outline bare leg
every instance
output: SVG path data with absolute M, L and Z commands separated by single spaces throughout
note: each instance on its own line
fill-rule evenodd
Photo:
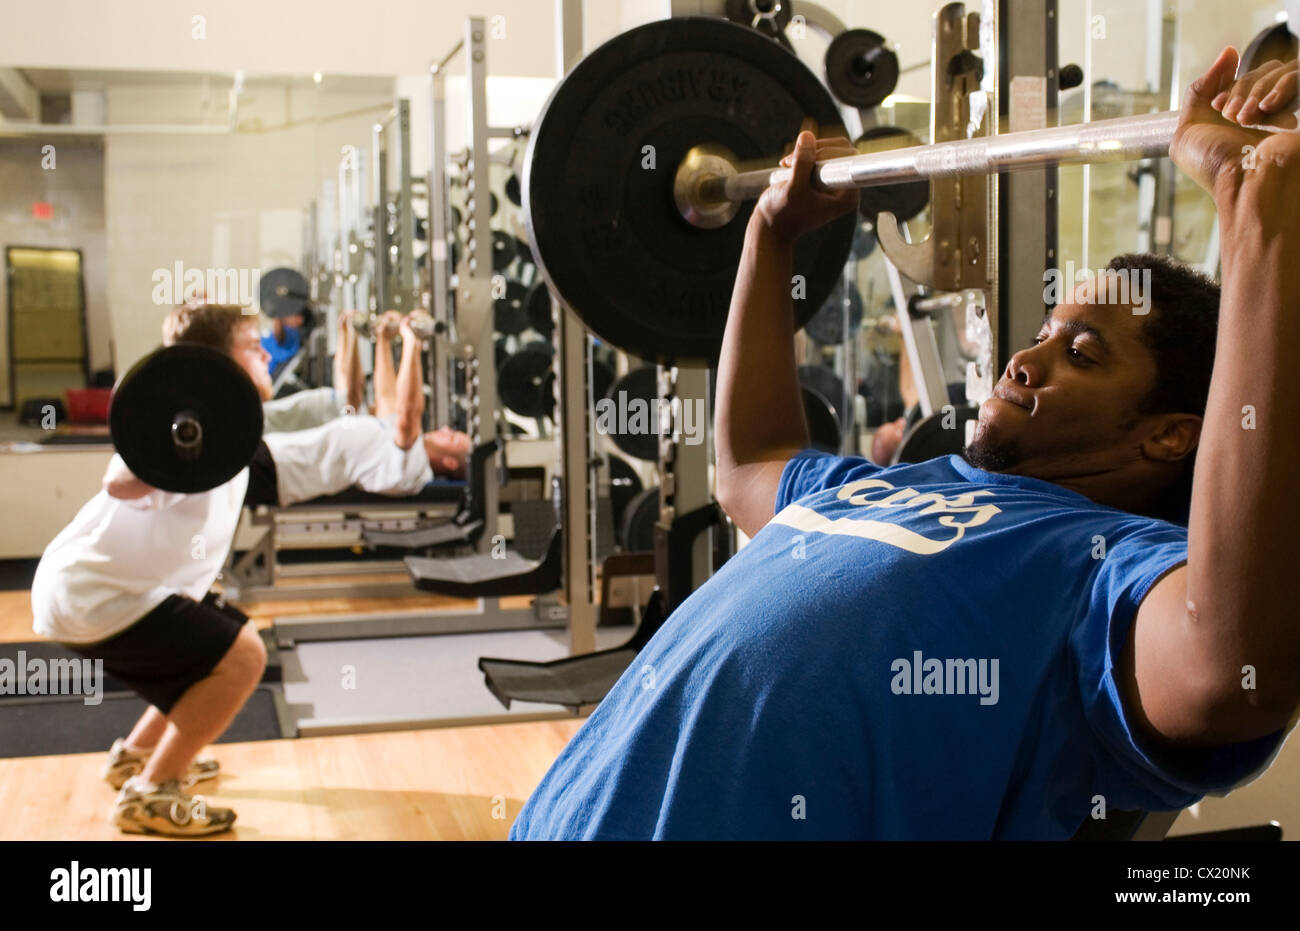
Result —
M 157 745 L 165 730 L 167 723 L 167 718 L 160 710 L 151 705 L 147 708 L 126 739 L 126 748 L 133 751 L 147 751 L 152 749 Z
M 376 337 L 373 380 L 374 396 L 374 415 L 381 418 L 397 414 L 397 388 L 392 359 L 392 339 L 398 330 L 401 320 L 401 314 L 391 311 L 383 314 L 383 319 Z
M 403 451 L 411 448 L 421 437 L 425 404 L 423 388 L 422 345 L 404 319 L 401 330 L 403 340 L 401 360 L 396 383 L 396 443 Z
M 141 775 L 149 783 L 158 784 L 183 777 L 191 763 L 203 748 L 214 741 L 228 726 L 260 680 L 266 664 L 265 648 L 255 626 L 248 622 L 241 630 L 235 642 L 210 674 L 190 687 L 173 707 L 167 719 L 167 726 L 157 747 Z

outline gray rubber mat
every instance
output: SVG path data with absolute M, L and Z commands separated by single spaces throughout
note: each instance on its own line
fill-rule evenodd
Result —
M 143 700 L 130 693 L 106 693 L 98 705 L 87 705 L 78 697 L 51 698 L 47 700 L 11 700 L 0 702 L 0 757 L 20 757 L 107 751 L 115 738 L 127 735 L 147 706 Z M 281 732 L 276 711 L 273 687 L 262 685 L 257 688 L 217 743 L 280 739 L 286 735 Z
M 567 634 L 562 631 L 514 631 L 510 632 L 368 639 L 364 640 L 300 642 L 293 649 L 282 651 L 284 692 L 293 720 L 302 734 L 385 729 L 386 722 L 394 727 L 416 726 L 423 721 L 523 715 L 566 710 L 558 705 L 522 705 L 507 712 L 487 688 L 478 666 L 479 657 L 488 656 L 537 661 L 557 660 L 568 656 Z M 615 647 L 627 640 L 629 629 L 623 627 L 597 629 L 597 649 Z

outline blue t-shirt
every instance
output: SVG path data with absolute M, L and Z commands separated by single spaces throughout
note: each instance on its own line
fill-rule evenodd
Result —
M 1283 734 L 1213 750 L 1159 753 L 1133 732 L 1113 672 L 1138 605 L 1158 578 L 1186 561 L 1186 529 L 1115 510 L 1043 480 L 980 471 L 956 456 L 883 469 L 863 459 L 804 453 L 786 465 L 772 520 L 667 620 L 556 760 L 511 827 L 512 839 L 1066 839 L 1073 835 L 1103 796 L 1107 809 L 1174 810 L 1253 778 L 1280 750 Z
M 274 376 L 284 364 L 293 358 L 298 352 L 301 346 L 301 338 L 297 328 L 285 326 L 283 331 L 284 335 L 284 344 L 277 342 L 274 332 L 268 332 L 261 337 L 261 344 L 271 357 L 268 362 L 269 373 Z

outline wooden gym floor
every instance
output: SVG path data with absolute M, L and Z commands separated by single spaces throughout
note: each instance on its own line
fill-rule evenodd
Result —
M 578 719 L 216 745 L 211 752 L 222 762 L 223 776 L 197 789 L 215 804 L 235 808 L 240 820 L 226 839 L 361 840 L 504 840 L 524 801 L 581 723 Z M 106 822 L 114 793 L 98 776 L 104 753 L 0 759 L 0 840 L 105 840 L 126 838 Z M 1180 815 L 1171 835 L 1252 825 L 1272 820 L 1280 823 L 1287 838 L 1300 840 L 1300 737 L 1292 736 L 1269 771 L 1259 780 L 1225 798 L 1210 797 Z M 261 628 L 278 615 L 349 613 L 454 605 L 456 600 L 421 595 L 381 599 L 325 599 L 265 602 L 245 607 Z M 39 640 L 32 631 L 29 592 L 4 591 L 0 593 L 0 643 Z
M 194 789 L 216 805 L 234 808 L 239 817 L 233 832 L 212 839 L 294 840 L 504 840 L 521 807 L 582 721 L 562 720 L 215 745 L 207 753 L 222 762 L 223 776 Z M 121 834 L 106 821 L 115 793 L 99 776 L 105 753 L 0 759 L 0 840 L 112 840 L 138 837 Z M 390 598 L 335 598 L 265 601 L 243 606 L 259 628 L 268 628 L 275 617 L 302 614 L 345 614 L 475 605 L 468 601 L 417 594 Z M 0 643 L 34 642 L 29 591 L 0 591 Z M 502 599 L 505 607 L 526 606 L 525 599 Z M 357 576 L 354 581 L 385 581 Z

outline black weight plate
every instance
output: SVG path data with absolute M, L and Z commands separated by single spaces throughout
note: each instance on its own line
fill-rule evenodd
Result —
M 451 228 L 450 232 L 454 235 L 458 232 L 463 220 L 461 212 L 456 206 L 450 206 L 450 222 Z
M 503 272 L 515 259 L 517 252 L 515 237 L 502 231 L 494 230 L 491 234 L 492 256 L 492 263 L 494 271 Z
M 866 223 L 859 223 L 854 235 L 851 255 L 854 261 L 860 261 L 866 259 L 874 252 L 877 245 L 877 239 L 873 228 L 869 228 Z
M 506 181 L 504 187 L 504 191 L 508 200 L 517 206 L 522 206 L 522 195 L 519 178 L 517 174 L 512 173 Z
M 841 344 L 844 338 L 844 280 L 842 277 L 820 310 L 806 324 L 805 331 L 812 339 L 821 345 L 834 346 Z M 863 307 L 860 293 L 855 285 L 850 284 L 848 288 L 850 332 L 855 332 L 860 327 L 863 315 Z
M 890 211 L 900 223 L 913 218 L 922 212 L 928 204 L 930 195 L 930 184 L 927 180 L 868 187 L 861 189 L 859 213 L 874 224 L 879 212 Z M 886 151 L 922 145 L 918 138 L 903 128 L 892 126 L 877 126 L 868 130 L 856 141 L 855 146 L 860 153 Z
M 1293 30 L 1300 31 L 1300 23 L 1281 22 L 1269 26 L 1255 36 L 1241 54 L 1236 75 L 1238 79 L 1270 60 L 1285 62 L 1296 60 L 1297 55 L 1298 40 Z
M 654 550 L 655 527 L 659 517 L 659 486 L 653 486 L 640 492 L 628 503 L 624 512 L 622 526 L 622 545 L 627 552 L 648 552 Z
M 302 274 L 291 268 L 275 268 L 261 275 L 259 289 L 260 306 L 262 313 L 273 318 L 283 318 L 306 312 L 310 309 L 310 292 L 308 283 Z
M 960 454 L 965 446 L 965 423 L 978 418 L 980 409 L 974 405 L 960 405 L 951 414 L 940 410 L 914 424 L 904 436 L 892 460 L 894 464 L 902 462 L 914 463 L 921 462 L 941 456 Z M 950 417 L 950 425 L 945 426 L 944 419 Z
M 606 397 L 616 378 L 615 369 L 599 359 L 594 359 L 592 363 L 592 383 L 591 387 L 592 397 L 598 400 Z
M 847 105 L 860 109 L 875 108 L 893 92 L 899 79 L 899 65 L 896 54 L 886 46 L 884 37 L 870 30 L 852 29 L 841 33 L 832 40 L 825 54 L 824 65 L 827 84 L 838 99 Z
M 550 292 L 544 280 L 538 280 L 529 290 L 526 306 L 530 325 L 538 334 L 548 339 L 553 335 L 554 325 Z
M 810 448 L 830 453 L 838 453 L 840 442 L 840 428 L 831 403 L 816 391 L 802 384 L 801 389 L 805 415 L 810 437 Z
M 511 410 L 522 417 L 537 418 L 551 417 L 554 409 L 554 390 L 553 349 L 550 343 L 536 342 L 526 345 L 507 359 L 500 367 L 498 374 L 498 393 L 502 402 Z
M 744 203 L 729 224 L 709 231 L 692 226 L 681 217 L 672 198 L 673 179 L 684 155 L 696 145 L 723 145 L 741 161 L 772 165 L 790 146 L 809 117 L 823 133 L 843 133 L 837 106 L 821 83 L 800 60 L 755 31 L 715 18 L 676 18 L 646 24 L 619 35 L 585 57 L 554 90 L 530 136 L 523 181 L 525 210 L 534 257 L 553 289 L 603 341 L 652 362 L 713 362 L 719 351 L 752 203 Z M 800 327 L 825 302 L 847 259 L 856 222 L 851 213 L 800 238 L 794 249 L 794 274 L 804 277 L 803 297 L 794 303 Z M 655 169 L 642 168 L 645 146 L 654 146 Z
M 515 243 L 518 258 L 521 263 L 527 265 L 535 265 L 534 259 L 530 247 L 521 239 L 516 238 Z
M 659 455 L 658 425 L 654 418 L 655 406 L 653 402 L 658 398 L 658 379 L 656 366 L 644 366 L 629 372 L 610 386 L 604 397 L 614 404 L 610 436 L 616 447 L 626 454 L 644 461 L 658 461 Z M 640 424 L 643 420 L 647 429 L 624 433 L 619 431 L 621 427 Z M 622 424 L 619 414 L 625 411 Z M 643 407 L 637 401 L 645 403 Z
M 608 459 L 610 479 L 610 498 L 613 524 L 616 542 L 621 547 L 625 546 L 622 536 L 625 515 L 631 502 L 643 489 L 643 484 L 639 476 L 630 463 L 620 457 L 610 455 Z
M 261 398 L 251 379 L 228 355 L 204 346 L 182 343 L 151 353 L 136 363 L 123 377 L 113 392 L 109 413 L 109 425 L 114 446 L 131 472 L 147 485 L 170 492 L 195 493 L 213 489 L 231 480 L 249 463 L 261 440 L 263 418 Z M 187 461 L 179 456 L 172 439 L 173 420 L 180 412 L 191 412 L 202 429 L 201 447 L 196 457 Z
M 499 209 L 499 200 L 494 192 L 489 192 L 490 199 L 489 203 L 491 216 L 496 216 Z
M 507 335 L 518 335 L 529 326 L 527 303 L 529 292 L 525 286 L 515 280 L 506 280 L 504 296 L 494 300 L 494 328 L 499 333 Z
M 798 366 L 798 378 L 801 385 L 810 388 L 829 402 L 837 420 L 839 420 L 839 410 L 843 402 L 843 381 L 827 366 L 810 364 Z

